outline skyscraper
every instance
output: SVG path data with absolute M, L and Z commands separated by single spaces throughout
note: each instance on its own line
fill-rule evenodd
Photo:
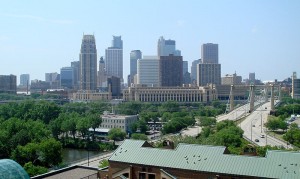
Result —
M 142 52 L 139 50 L 132 50 L 130 54 L 130 77 L 128 83 L 129 84 L 133 83 L 134 79 L 134 75 L 138 74 L 137 73 L 137 60 L 142 58 Z
M 116 48 L 123 49 L 123 42 L 121 38 L 121 36 L 113 36 L 112 45 L 113 48 Z
M 101 57 L 99 63 L 98 79 L 98 85 L 97 85 L 99 90 L 101 91 L 105 91 L 105 88 L 109 87 L 107 85 L 107 77 L 105 69 L 105 63 L 103 57 Z
M 212 63 L 217 64 L 218 62 L 218 44 L 208 43 L 201 45 L 201 55 L 202 63 Z
M 0 75 L 0 93 L 9 93 L 16 94 L 17 89 L 16 85 L 17 87 L 17 83 L 16 76 L 14 75 Z
M 28 74 L 21 74 L 20 77 L 20 86 L 25 86 L 29 85 L 30 81 L 30 75 Z
M 73 89 L 74 85 L 74 68 L 72 67 L 62 67 L 60 71 L 60 83 L 62 88 L 64 88 Z
M 79 56 L 80 62 L 80 90 L 96 90 L 97 88 L 97 52 L 95 39 L 94 35 L 84 35 L 82 40 L 81 49 Z
M 73 67 L 74 78 L 73 82 L 74 80 L 74 84 L 73 89 L 79 89 L 80 79 L 80 72 L 79 74 L 80 70 L 80 62 L 78 61 L 75 61 L 71 62 L 71 67 Z
M 171 54 L 176 56 L 180 56 L 181 54 L 180 50 L 176 50 L 176 44 L 175 40 L 166 40 L 161 36 L 158 41 L 157 50 L 158 57 L 159 56 L 169 56 Z
M 192 83 L 197 80 L 197 63 L 198 65 L 201 61 L 201 59 L 197 59 L 199 60 L 195 60 L 192 62 L 191 69 L 191 79 Z
M 206 43 L 201 46 L 201 61 L 197 66 L 197 85 L 200 86 L 204 86 L 208 84 L 213 84 L 220 85 L 221 83 L 221 64 L 218 63 L 218 44 Z
M 112 45 L 112 47 L 108 47 L 105 51 L 105 66 L 106 72 L 108 76 L 114 76 L 120 78 L 121 81 L 123 81 L 123 41 L 121 40 L 121 36 L 113 36 Z
M 159 85 L 162 86 L 182 86 L 183 82 L 183 65 L 182 56 L 175 56 L 171 54 L 172 55 L 166 56 L 160 56 L 159 63 Z
M 156 87 L 159 86 L 159 58 L 156 56 L 144 56 L 143 58 L 138 60 L 137 63 L 137 84 L 139 84 L 146 85 L 150 87 L 152 86 Z

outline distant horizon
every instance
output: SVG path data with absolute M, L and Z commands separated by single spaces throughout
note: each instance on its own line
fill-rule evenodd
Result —
M 214 43 L 219 44 L 219 62 L 221 66 L 221 76 L 235 73 L 245 79 L 250 72 L 254 72 L 257 79 L 263 81 L 276 79 L 280 81 L 292 76 L 293 71 L 299 72 L 300 58 L 299 48 L 300 34 L 300 1 L 292 1 L 286 2 L 278 0 L 270 1 L 261 1 L 257 0 L 249 1 L 227 0 L 204 1 L 192 0 L 187 2 L 170 0 L 145 2 L 134 0 L 129 2 L 120 0 L 111 1 L 103 1 L 75 2 L 70 0 L 60 1 L 55 0 L 39 3 L 34 0 L 29 0 L 25 2 L 1 2 L 0 18 L 3 26 L 0 30 L 0 50 L 1 58 L 0 75 L 7 75 L 12 74 L 17 76 L 17 85 L 20 81 L 19 78 L 21 74 L 30 74 L 30 79 L 45 80 L 45 73 L 55 72 L 60 73 L 60 68 L 70 66 L 72 61 L 79 61 L 80 46 L 83 34 L 95 34 L 97 49 L 97 64 L 101 56 L 105 56 L 105 49 L 111 46 L 112 35 L 122 36 L 123 44 L 123 72 L 124 82 L 127 82 L 127 76 L 130 71 L 129 61 L 131 50 L 141 50 L 143 56 L 152 56 L 157 54 L 157 42 L 160 36 L 176 41 L 176 49 L 180 50 L 184 61 L 188 61 L 189 73 L 192 61 L 201 59 L 201 45 L 205 43 Z

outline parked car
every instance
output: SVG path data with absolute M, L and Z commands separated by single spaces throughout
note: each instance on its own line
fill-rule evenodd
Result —
M 264 136 L 263 134 L 259 137 L 264 138 L 265 138 L 265 134 Z
M 259 139 L 255 139 L 255 142 L 259 142 Z

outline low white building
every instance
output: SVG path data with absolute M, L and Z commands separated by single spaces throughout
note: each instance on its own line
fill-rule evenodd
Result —
M 101 116 L 102 118 L 102 122 L 99 128 L 108 129 L 116 128 L 120 128 L 126 132 L 127 133 L 131 133 L 131 125 L 138 120 L 138 116 L 136 115 L 117 115 L 112 113 L 104 112 L 105 113 Z

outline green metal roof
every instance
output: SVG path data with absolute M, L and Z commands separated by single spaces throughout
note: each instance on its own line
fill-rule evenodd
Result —
M 15 161 L 8 159 L 1 159 L 0 162 L 0 179 L 28 179 L 30 178 L 26 171 L 17 163 Z
M 121 146 L 119 146 L 109 160 L 130 163 L 161 167 L 165 167 L 182 169 L 199 171 L 239 175 L 260 177 L 267 178 L 277 178 L 300 179 L 300 152 L 275 151 L 268 151 L 266 157 L 248 156 L 224 154 L 226 147 L 220 146 L 209 146 L 189 144 L 179 144 L 174 150 L 170 149 L 166 149 L 146 147 L 141 147 L 146 141 L 134 140 L 125 140 Z

